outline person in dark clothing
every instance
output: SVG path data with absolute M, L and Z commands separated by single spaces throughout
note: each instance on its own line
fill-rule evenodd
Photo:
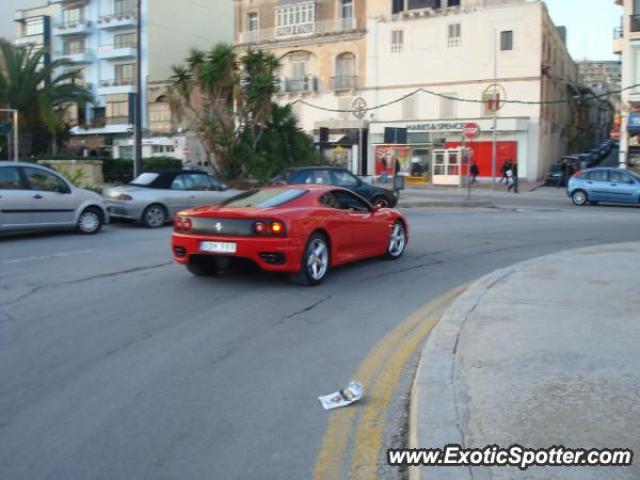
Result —
M 518 177 L 517 162 L 513 162 L 511 168 L 511 173 L 512 173 L 509 185 L 507 191 L 509 192 L 513 189 L 514 193 L 518 193 Z
M 502 172 L 502 176 L 499 182 L 500 184 L 504 180 L 507 185 L 509 181 L 509 179 L 507 173 L 510 169 L 511 171 L 512 164 L 511 160 L 507 160 L 503 165 L 501 170 Z
M 573 163 L 569 163 L 567 167 L 567 177 L 565 181 L 565 185 L 567 184 L 569 179 L 575 174 L 577 170 L 575 165 Z
M 470 169 L 471 179 L 471 184 L 477 184 L 477 176 L 480 174 L 479 169 L 476 163 L 472 162 Z
M 567 175 L 569 166 L 567 160 L 566 162 L 566 159 L 561 162 L 560 166 L 561 174 L 561 179 L 557 187 L 560 188 L 566 186 L 568 177 Z

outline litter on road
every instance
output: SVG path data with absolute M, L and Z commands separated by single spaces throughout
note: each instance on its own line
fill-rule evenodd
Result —
M 357 382 L 351 382 L 347 387 L 336 392 L 326 395 L 318 397 L 324 409 L 329 410 L 349 405 L 361 399 L 363 394 L 363 388 L 361 384 Z

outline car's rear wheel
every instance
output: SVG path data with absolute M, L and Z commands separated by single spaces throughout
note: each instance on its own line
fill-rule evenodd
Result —
M 586 193 L 582 190 L 577 190 L 573 192 L 571 197 L 574 204 L 578 206 L 582 206 L 586 204 L 588 201 L 588 197 Z
M 292 275 L 292 279 L 295 283 L 306 286 L 315 286 L 321 284 L 327 276 L 330 263 L 330 253 L 329 244 L 326 237 L 322 233 L 316 232 L 311 235 L 308 240 L 301 260 L 301 270 L 296 274 Z
M 199 276 L 211 276 L 215 275 L 219 272 L 219 268 L 215 258 L 206 256 L 199 256 L 197 257 L 193 257 L 190 261 L 186 266 L 187 270 L 194 275 Z
M 384 257 L 387 259 L 397 259 L 401 257 L 404 252 L 406 245 L 406 230 L 403 223 L 400 221 L 396 221 L 391 229 L 386 252 Z
M 388 208 L 390 205 L 389 201 L 383 196 L 379 196 L 375 198 L 374 198 L 372 202 L 373 205 L 380 208 Z
M 166 223 L 168 218 L 168 214 L 166 208 L 159 204 L 152 204 L 145 209 L 142 216 L 142 219 L 145 225 L 149 228 L 157 228 L 161 227 Z
M 78 220 L 77 229 L 80 233 L 89 235 L 98 233 L 102 227 L 104 222 L 102 212 L 96 207 L 87 207 L 81 214 Z

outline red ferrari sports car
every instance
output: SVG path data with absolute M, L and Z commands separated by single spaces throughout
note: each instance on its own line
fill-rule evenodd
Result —
M 175 261 L 185 265 L 190 272 L 196 275 L 213 275 L 228 265 L 229 261 L 235 258 L 249 259 L 264 270 L 291 273 L 294 280 L 303 285 L 317 285 L 322 283 L 331 267 L 369 257 L 381 256 L 388 259 L 397 259 L 402 255 L 408 241 L 408 223 L 401 213 L 392 209 L 374 207 L 358 195 L 339 187 L 314 185 L 293 185 L 247 191 L 228 200 L 218 206 L 198 207 L 178 213 L 175 219 L 172 246 Z

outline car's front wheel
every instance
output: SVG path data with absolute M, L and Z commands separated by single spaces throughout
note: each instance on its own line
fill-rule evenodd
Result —
M 383 196 L 379 196 L 375 198 L 374 198 L 372 202 L 373 205 L 380 208 L 388 208 L 390 205 L 389 201 Z
M 396 221 L 392 227 L 389 237 L 387 248 L 385 255 L 385 259 L 397 259 L 401 257 L 404 252 L 406 245 L 406 230 L 403 223 L 400 221 Z
M 328 242 L 326 238 L 322 233 L 316 232 L 310 236 L 304 250 L 301 261 L 301 271 L 291 277 L 295 283 L 306 286 L 315 286 L 321 284 L 327 276 L 330 263 L 330 251 Z
M 588 201 L 588 197 L 586 193 L 582 190 L 577 190 L 573 192 L 571 197 L 574 204 L 578 206 L 582 206 L 586 204 Z
M 142 220 L 147 228 L 157 228 L 162 227 L 166 223 L 168 218 L 168 214 L 166 208 L 159 204 L 152 204 L 145 209 L 142 216 Z
M 78 220 L 77 229 L 80 233 L 89 235 L 98 233 L 102 227 L 104 222 L 102 213 L 97 207 L 87 207 L 81 214 Z

